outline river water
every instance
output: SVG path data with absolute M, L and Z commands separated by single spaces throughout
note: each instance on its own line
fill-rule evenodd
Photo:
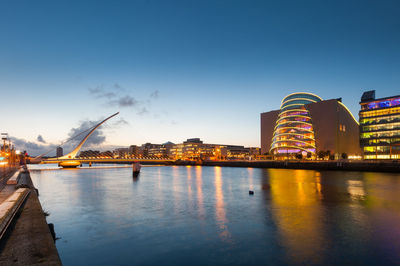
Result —
M 150 166 L 142 168 L 139 178 L 132 178 L 131 168 L 93 168 L 79 169 L 31 170 L 31 176 L 40 193 L 40 200 L 45 211 L 49 212 L 48 222 L 54 223 L 58 239 L 56 243 L 63 265 L 207 265 L 342 264 L 387 265 L 400 263 L 400 174 L 301 170 L 170 166 Z M 249 190 L 254 190 L 254 195 L 249 195 Z

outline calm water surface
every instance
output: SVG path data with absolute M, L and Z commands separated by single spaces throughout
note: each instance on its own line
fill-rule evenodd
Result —
M 270 169 L 167 166 L 143 167 L 139 178 L 132 178 L 131 168 L 103 168 L 31 171 L 33 182 L 40 192 L 40 200 L 44 209 L 49 212 L 48 222 L 54 223 L 58 239 L 56 244 L 64 265 L 206 265 L 317 264 L 356 264 L 379 265 L 400 263 L 400 178 L 399 174 Z M 252 197 L 248 193 L 249 189 L 256 191 Z

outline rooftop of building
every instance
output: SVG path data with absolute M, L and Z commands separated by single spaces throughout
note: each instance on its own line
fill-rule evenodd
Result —
M 313 104 L 324 103 L 328 101 L 332 101 L 334 100 L 338 102 L 342 103 L 342 98 L 335 98 L 333 99 L 328 99 L 315 102 L 305 104 L 303 105 Z M 272 110 L 260 113 L 263 114 L 274 112 L 279 112 L 282 110 L 280 109 L 275 109 L 277 110 Z
M 391 96 L 380 98 L 375 98 L 375 90 L 370 90 L 372 91 L 368 91 L 364 92 L 361 98 L 360 104 L 365 103 L 373 102 L 378 101 L 387 100 L 396 98 L 400 98 L 400 95 Z

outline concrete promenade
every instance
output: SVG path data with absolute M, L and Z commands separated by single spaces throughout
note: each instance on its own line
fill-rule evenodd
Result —
M 56 247 L 35 189 L 31 180 L 29 172 L 26 170 L 21 172 L 16 180 L 9 180 L 10 175 L 1 180 L 0 203 L 0 215 L 5 212 L 4 219 L 10 220 L 4 229 L 4 234 L 0 240 L 0 265 L 62 265 Z M 21 203 L 17 206 L 13 203 L 17 197 L 21 198 Z M 24 192 L 28 192 L 26 198 L 22 198 L 17 194 Z M 16 209 L 15 214 L 9 215 L 9 214 Z

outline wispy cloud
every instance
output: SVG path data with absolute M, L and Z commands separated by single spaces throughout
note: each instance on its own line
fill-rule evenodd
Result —
M 54 144 L 46 143 L 37 143 L 23 139 L 15 137 L 10 137 L 11 141 L 15 145 L 16 149 L 23 151 L 27 151 L 29 155 L 33 155 L 35 156 L 43 154 L 53 150 L 54 149 L 55 151 L 56 145 Z
M 95 98 L 99 99 L 103 98 L 107 98 L 108 99 L 117 97 L 117 95 L 116 93 L 112 91 L 108 91 L 106 90 L 101 86 L 96 86 L 98 87 L 90 88 L 88 89 L 90 94 L 94 96 Z
M 91 128 L 95 126 L 98 122 L 99 121 L 84 120 L 86 121 L 80 121 L 80 123 L 78 127 L 74 128 L 71 129 L 68 134 L 69 138 L 73 138 L 70 142 L 76 144 L 78 143 L 85 137 Z M 84 145 L 90 146 L 95 145 L 99 145 L 103 144 L 106 140 L 106 138 L 103 132 L 103 127 L 101 126 L 95 130 L 87 140 Z
M 140 111 L 139 109 L 139 113 L 138 111 L 137 114 L 142 116 L 143 115 L 150 113 L 149 112 L 146 107 L 142 107 Z
M 55 156 L 56 149 L 60 144 L 64 149 L 64 154 L 70 152 L 89 132 L 93 127 L 99 123 L 102 119 L 95 121 L 87 119 L 79 122 L 78 126 L 70 129 L 68 133 L 68 139 L 59 143 L 52 143 L 46 142 L 41 134 L 37 135 L 36 142 L 15 137 L 11 137 L 12 142 L 18 150 L 25 150 L 32 156 L 36 156 L 47 153 L 48 156 Z M 121 117 L 117 120 L 111 120 L 97 128 L 90 136 L 85 143 L 82 149 L 93 149 L 100 150 L 109 149 L 114 146 L 107 145 L 106 140 L 106 134 L 105 129 L 111 128 L 114 129 L 130 124 L 123 118 Z
M 135 98 L 128 95 L 126 95 L 124 96 L 114 100 L 108 101 L 108 103 L 110 106 L 123 107 L 134 107 L 138 105 L 139 103 Z
M 124 89 L 119 83 L 115 83 L 113 86 L 114 88 L 120 91 L 124 91 Z
M 158 99 L 159 97 L 159 92 L 160 91 L 156 90 L 150 94 L 150 98 L 154 99 Z
M 96 86 L 97 87 L 88 88 L 89 94 L 93 96 L 95 99 L 99 100 L 99 99 L 103 100 L 103 105 L 107 107 L 130 108 L 136 109 L 136 115 L 142 115 L 150 113 L 151 102 L 159 98 L 160 94 L 159 90 L 152 91 L 147 99 L 138 99 L 135 97 L 126 89 L 118 83 L 114 83 L 110 88 L 106 88 L 102 85 Z
M 44 143 L 45 145 L 46 142 L 42 136 L 43 135 L 38 135 L 37 137 L 37 141 L 41 143 Z
M 125 118 L 120 118 L 120 119 L 113 122 L 112 125 L 114 126 L 118 126 L 129 125 L 129 122 L 124 119 Z

